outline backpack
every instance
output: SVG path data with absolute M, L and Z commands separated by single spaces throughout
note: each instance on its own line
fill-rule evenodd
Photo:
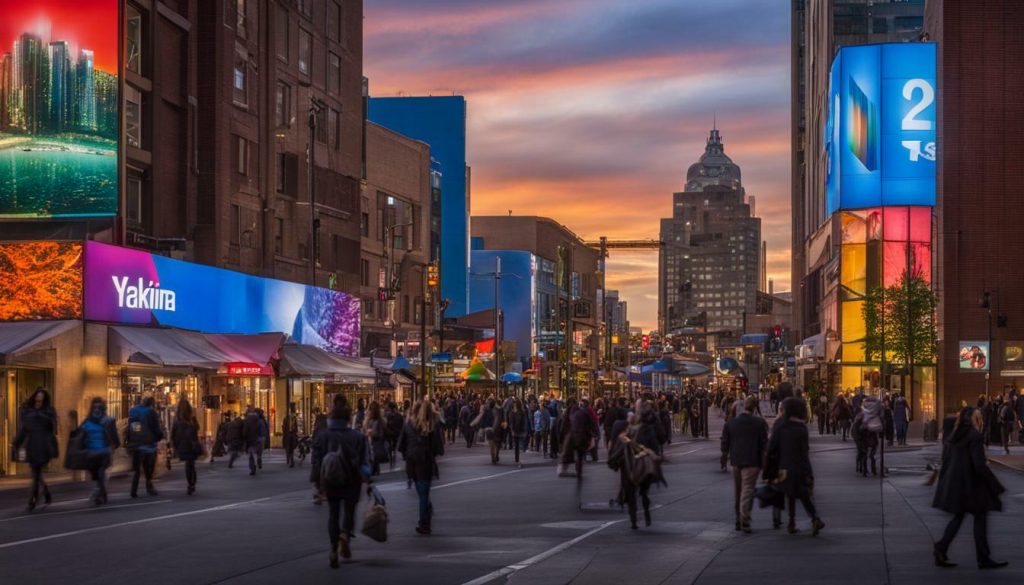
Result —
M 325 488 L 340 489 L 358 483 L 359 477 L 352 460 L 351 455 L 345 447 L 343 442 L 329 439 L 329 444 L 335 447 L 325 454 L 321 462 L 320 477 Z
M 1001 420 L 1008 423 L 1013 422 L 1015 418 L 1015 414 L 1013 409 L 1009 402 L 1002 404 L 999 416 Z
M 863 428 L 867 429 L 870 433 L 880 433 L 883 431 L 884 427 L 882 420 L 878 413 L 871 413 L 867 410 L 863 410 L 864 415 L 862 423 Z
M 132 448 L 147 445 L 151 445 L 156 442 L 155 437 L 148 423 L 148 413 L 142 420 L 133 420 L 128 423 L 126 431 L 126 448 Z

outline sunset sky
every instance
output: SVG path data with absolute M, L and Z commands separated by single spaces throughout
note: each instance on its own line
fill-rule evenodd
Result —
M 75 56 L 80 48 L 94 50 L 94 67 L 110 73 L 117 73 L 118 21 L 118 0 L 0 0 L 0 53 L 10 51 L 14 41 L 24 32 L 36 33 L 46 41 L 68 41 Z
M 700 156 L 715 115 L 729 156 L 741 167 L 746 194 L 756 196 L 756 213 L 763 218 L 763 237 L 768 241 L 768 270 L 777 291 L 789 289 L 789 2 L 774 0 L 365 0 L 365 74 L 369 77 L 372 96 L 465 94 L 468 102 L 468 161 L 472 168 L 472 215 L 501 214 L 545 215 L 558 220 L 584 238 L 658 238 L 659 218 L 671 215 L 671 193 L 682 190 L 686 168 Z M 630 324 L 649 329 L 657 326 L 657 253 L 612 253 L 608 270 L 609 288 L 618 288 L 629 303 Z

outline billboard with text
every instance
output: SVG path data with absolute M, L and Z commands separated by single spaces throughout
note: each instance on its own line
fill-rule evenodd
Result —
M 120 133 L 119 60 L 119 0 L 0 0 L 0 103 L 0 218 L 64 218 L 114 216 L 118 208 L 118 146 Z

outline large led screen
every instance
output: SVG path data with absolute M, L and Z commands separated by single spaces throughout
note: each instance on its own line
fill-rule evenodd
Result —
M 0 218 L 65 218 L 115 215 L 118 201 L 119 74 L 119 0 L 0 0 L 0 191 Z
M 358 356 L 360 340 L 360 299 L 338 291 L 250 275 L 172 259 L 135 250 L 89 241 L 85 249 L 85 319 L 112 323 L 168 326 L 205 332 L 253 334 L 267 332 L 283 332 L 291 335 L 296 342 L 313 345 L 341 355 Z
M 83 276 L 82 271 L 82 244 L 78 242 L 28 241 L 0 243 L 0 321 L 82 319 Z
M 829 94 L 829 110 L 824 139 L 828 155 L 827 210 L 829 214 L 837 210 L 897 205 L 934 206 L 936 194 L 936 70 L 935 45 L 930 43 L 899 43 L 843 47 L 832 63 Z

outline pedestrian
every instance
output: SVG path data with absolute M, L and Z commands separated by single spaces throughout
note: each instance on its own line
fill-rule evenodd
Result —
M 460 409 L 454 397 L 449 396 L 445 402 L 444 413 L 444 420 L 445 436 L 449 444 L 454 444 L 458 427 Z
M 444 442 L 441 432 L 441 428 L 435 407 L 425 398 L 418 406 L 415 416 L 405 423 L 400 449 L 404 454 L 406 465 L 416 489 L 419 500 L 419 518 L 416 532 L 422 535 L 431 535 L 433 508 L 429 496 L 432 480 L 439 477 L 436 458 L 444 454 Z
M 269 424 L 262 408 L 257 408 L 256 412 L 258 419 L 259 442 L 256 452 L 257 467 L 262 470 L 262 457 L 264 450 L 270 448 L 270 433 Z
M 41 385 L 22 405 L 20 413 L 20 427 L 13 443 L 15 453 L 24 448 L 24 456 L 16 458 L 29 464 L 32 476 L 29 501 L 27 507 L 28 511 L 35 510 L 41 490 L 45 506 L 52 503 L 52 496 L 43 477 L 43 470 L 51 460 L 58 456 L 57 431 L 57 414 L 52 406 L 49 393 Z
M 365 420 L 366 412 L 366 404 L 363 398 L 357 401 L 357 407 L 355 415 L 354 426 L 355 430 L 362 432 Z
M 153 478 L 156 461 L 157 444 L 164 439 L 164 433 L 161 427 L 158 416 L 155 410 L 155 400 L 151 394 L 143 399 L 142 403 L 130 409 L 125 434 L 125 444 L 132 457 L 132 469 L 133 473 L 130 494 L 131 498 L 137 498 L 140 475 L 145 475 L 145 486 L 147 494 L 151 496 L 158 495 L 153 483 Z
M 477 426 L 472 423 L 477 419 L 479 406 L 477 402 L 474 400 L 462 406 L 459 413 L 458 424 L 462 435 L 466 443 L 467 448 L 473 447 Z
M 768 464 L 765 470 L 766 479 L 779 482 L 786 499 L 789 515 L 788 533 L 793 534 L 798 532 L 795 521 L 795 501 L 799 499 L 805 510 L 812 520 L 813 535 L 817 535 L 824 527 L 824 523 L 819 519 L 812 497 L 814 477 L 809 455 L 809 439 L 805 417 L 806 407 L 801 410 L 802 400 L 798 398 L 792 401 L 783 400 L 782 407 L 785 417 L 773 430 L 769 441 L 767 458 Z
M 508 424 L 508 432 L 512 435 L 513 439 L 514 457 L 517 467 L 522 467 L 520 463 L 520 451 L 526 449 L 528 444 L 527 441 L 529 435 L 530 423 L 529 413 L 524 406 L 521 399 L 516 398 L 509 413 Z
M 334 397 L 331 411 L 324 430 L 317 435 L 312 448 L 312 465 L 321 470 L 319 477 L 321 490 L 329 503 L 328 522 L 328 534 L 331 546 L 329 558 L 331 568 L 339 567 L 339 556 L 346 560 L 351 558 L 350 540 L 354 532 L 356 506 L 360 497 L 362 484 L 371 482 L 367 439 L 363 434 L 350 427 L 352 412 L 343 394 L 338 394 Z
M 311 437 L 311 451 L 321 434 L 325 433 L 327 428 L 327 416 L 317 408 L 314 411 L 314 422 Z M 313 486 L 313 503 L 316 505 L 321 505 L 324 499 L 320 484 L 320 467 L 317 465 L 311 465 L 309 481 Z
M 993 569 L 1007 566 L 1008 562 L 992 560 L 987 537 L 987 515 L 989 511 L 999 511 L 1003 508 L 999 497 L 1005 490 L 988 466 L 981 434 L 984 424 L 983 414 L 977 409 L 966 407 L 959 413 L 954 430 L 945 441 L 947 448 L 944 453 L 932 506 L 954 515 L 947 525 L 943 536 L 934 546 L 934 558 L 936 566 L 943 567 L 957 566 L 948 560 L 948 550 L 960 527 L 966 514 L 970 513 L 974 519 L 974 533 L 976 560 L 980 569 Z
M 235 461 L 245 450 L 246 443 L 245 440 L 244 421 L 243 417 L 233 412 L 229 414 L 232 418 L 227 428 L 226 439 L 229 455 L 229 460 L 228 467 L 232 468 Z
M 285 452 L 287 465 L 291 468 L 295 466 L 294 452 L 298 445 L 298 419 L 296 415 L 296 404 L 291 402 L 288 406 L 288 413 L 282 421 L 282 446 Z
M 218 425 L 214 442 L 210 455 L 209 463 L 213 464 L 215 457 L 223 457 L 227 451 L 227 434 L 229 425 L 231 421 L 231 413 L 227 412 L 222 415 L 220 423 Z
M 756 484 L 768 446 L 768 427 L 764 420 L 754 415 L 758 400 L 751 395 L 744 403 L 744 411 L 724 426 L 721 441 L 721 448 L 723 456 L 727 455 L 733 471 L 736 520 L 736 530 L 751 533 L 751 512 Z
M 250 474 L 252 476 L 256 474 L 257 468 L 257 456 L 262 450 L 263 439 L 261 433 L 259 415 L 251 404 L 247 409 L 243 424 L 242 434 L 248 458 Z
M 480 424 L 484 431 L 484 437 L 489 445 L 492 464 L 497 464 L 500 460 L 500 451 L 504 442 L 508 424 L 506 420 L 503 408 L 492 398 L 487 401 Z
M 907 435 L 910 413 L 909 405 L 902 391 L 893 399 L 892 414 L 895 431 L 896 440 L 898 445 L 907 445 Z
M 818 419 L 818 426 L 819 436 L 825 434 L 829 415 L 829 405 L 828 398 L 825 393 L 819 395 L 815 409 L 815 413 Z
M 609 406 L 605 411 L 604 417 L 602 424 L 604 435 L 604 441 L 606 450 L 610 450 L 611 443 L 615 438 L 612 433 L 615 423 L 626 418 L 627 411 L 625 407 L 624 399 L 619 397 L 609 401 Z
M 380 465 L 387 462 L 389 451 L 387 443 L 386 430 L 379 402 L 372 401 L 366 412 L 362 428 L 370 444 L 371 450 L 371 476 L 380 475 Z
M 870 470 L 872 475 L 878 474 L 876 457 L 880 441 L 884 433 L 883 406 L 875 396 L 864 396 L 860 402 L 861 410 L 856 416 L 852 427 L 855 438 L 855 442 L 859 440 L 860 449 L 858 451 L 860 458 L 859 472 L 866 478 L 868 474 L 868 467 L 866 463 L 870 462 Z
M 836 398 L 832 411 L 832 415 L 842 435 L 842 439 L 845 443 L 849 434 L 852 417 L 851 408 L 845 397 L 840 393 Z
M 88 469 L 92 479 L 95 483 L 95 488 L 90 498 L 93 504 L 98 506 L 107 503 L 108 499 L 106 487 L 106 471 L 111 466 L 113 452 L 121 445 L 113 418 L 107 416 L 106 403 L 101 397 L 94 397 L 90 403 L 89 414 L 79 428 L 84 435 L 85 448 L 88 454 Z
M 388 401 L 384 415 L 385 438 L 388 446 L 388 461 L 391 469 L 393 469 L 396 462 L 396 455 L 399 439 L 404 427 L 405 419 L 403 415 L 398 411 L 395 401 Z
M 593 448 L 596 443 L 598 435 L 597 424 L 588 409 L 575 403 L 574 399 L 570 398 L 567 403 L 562 453 L 562 473 L 570 462 L 574 462 L 578 486 L 580 485 L 584 460 L 588 452 Z M 651 415 L 657 418 L 653 411 Z
M 188 486 L 187 495 L 194 494 L 196 487 L 196 461 L 202 454 L 202 447 L 198 435 L 199 425 L 194 413 L 193 409 L 187 399 L 182 398 L 177 405 L 175 419 L 171 432 L 171 444 L 177 458 L 185 464 L 185 473 Z
M 620 486 L 622 490 L 622 496 L 627 505 L 632 529 L 637 530 L 637 497 L 639 493 L 643 509 L 646 527 L 652 524 L 650 505 L 649 488 L 655 481 L 663 481 L 660 475 L 660 467 L 655 477 L 637 478 L 634 473 L 637 457 L 654 457 L 666 434 L 655 408 L 649 401 L 637 400 L 632 424 L 628 425 L 616 438 L 624 444 L 626 456 L 620 470 Z M 613 432 L 623 426 L 619 423 L 613 426 Z M 577 474 L 581 473 L 581 466 L 577 464 Z
M 998 417 L 1001 427 L 1001 443 L 1006 455 L 1010 454 L 1009 444 L 1012 437 L 1018 426 L 1018 420 L 1014 401 L 1012 395 L 1007 395 L 1006 399 L 1000 408 Z
M 887 396 L 881 401 L 883 424 L 883 432 L 884 438 L 888 446 L 893 446 L 895 438 L 895 426 L 894 417 L 892 409 L 892 398 Z

